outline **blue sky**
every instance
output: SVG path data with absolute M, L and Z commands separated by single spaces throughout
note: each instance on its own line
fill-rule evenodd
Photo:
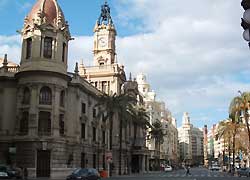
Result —
M 191 122 L 200 128 L 206 124 L 210 125 L 228 117 L 228 107 L 232 98 L 238 95 L 237 90 L 250 91 L 250 53 L 247 44 L 242 37 L 242 29 L 240 25 L 243 10 L 240 4 L 241 0 L 192 0 L 180 2 L 175 0 L 109 0 L 112 16 L 118 32 L 117 45 L 118 61 L 125 65 L 126 73 L 132 72 L 134 76 L 142 72 L 146 74 L 151 87 L 157 94 L 157 99 L 163 101 L 177 119 L 180 127 L 183 112 L 189 111 Z M 104 0 L 58 0 L 66 18 L 69 22 L 71 33 L 75 40 L 70 42 L 69 57 L 69 71 L 72 71 L 76 61 L 83 61 L 85 65 L 92 65 L 93 27 L 100 13 L 100 7 Z M 12 61 L 19 63 L 20 56 L 21 40 L 15 31 L 22 28 L 24 18 L 30 10 L 36 0 L 0 0 L 0 56 L 7 52 Z
M 72 1 L 64 0 L 58 0 L 59 3 L 64 12 L 67 21 L 69 21 L 71 33 L 76 36 L 85 35 L 92 35 L 93 27 L 96 21 L 100 14 L 100 8 L 104 1 L 105 0 L 83 0 L 85 1 L 78 0 L 74 0 L 74 5 L 72 5 Z M 5 20 L 0 22 L 0 34 L 11 35 L 15 34 L 16 30 L 21 28 L 23 24 L 23 19 L 28 13 L 32 7 L 36 0 L 0 0 L 0 11 L 1 9 L 0 18 Z M 117 23 L 117 28 L 120 36 L 124 36 L 134 34 L 136 33 L 136 29 L 130 28 L 129 32 L 123 25 L 123 23 Z M 115 22 L 118 18 L 117 13 L 120 7 L 114 7 L 113 0 L 108 0 L 109 4 L 112 10 L 112 14 Z M 133 25 L 136 20 L 133 20 Z

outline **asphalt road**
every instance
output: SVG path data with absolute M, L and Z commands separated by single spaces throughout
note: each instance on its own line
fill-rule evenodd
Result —
M 211 171 L 207 169 L 203 168 L 191 168 L 190 173 L 192 174 L 187 176 L 186 175 L 184 169 L 180 170 L 176 170 L 171 172 L 158 172 L 143 174 L 132 175 L 128 176 L 114 177 L 108 178 L 108 180 L 161 180 L 165 179 L 170 180 L 207 180 L 205 179 L 214 180 L 212 179 L 219 180 L 238 179 L 243 179 L 241 180 L 248 179 L 250 178 L 242 177 L 241 178 L 232 176 L 226 173 L 215 171 Z

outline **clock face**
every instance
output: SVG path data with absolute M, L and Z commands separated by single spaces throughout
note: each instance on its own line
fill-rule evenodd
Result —
M 100 37 L 98 40 L 98 42 L 100 46 L 101 47 L 105 47 L 107 44 L 107 39 L 104 37 Z

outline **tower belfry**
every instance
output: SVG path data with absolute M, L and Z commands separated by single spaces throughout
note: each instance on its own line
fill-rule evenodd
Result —
M 93 61 L 93 66 L 87 67 L 81 66 L 79 70 L 81 76 L 85 77 L 87 79 L 96 87 L 100 90 L 108 94 L 112 94 L 115 93 L 120 94 L 121 89 L 121 85 L 125 82 L 126 78 L 125 76 L 124 67 L 118 64 L 116 58 L 116 45 L 115 45 L 117 33 L 111 16 L 111 10 L 106 0 L 102 6 L 101 5 L 101 10 L 100 15 L 97 20 L 94 29 L 94 43 L 93 52 L 94 56 Z

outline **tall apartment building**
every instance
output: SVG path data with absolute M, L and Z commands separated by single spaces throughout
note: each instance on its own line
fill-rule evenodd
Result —
M 150 124 L 152 124 L 158 121 L 162 123 L 162 126 L 165 133 L 163 144 L 160 145 L 160 149 L 157 148 L 156 143 L 154 138 L 151 138 L 147 139 L 146 145 L 148 148 L 150 152 L 150 156 L 149 163 L 151 169 L 154 170 L 154 169 L 159 167 L 160 163 L 166 163 L 177 164 L 178 160 L 178 147 L 177 149 L 178 143 L 178 134 L 176 126 L 176 121 L 172 116 L 170 112 L 171 111 L 166 110 L 165 103 L 160 101 L 157 101 L 155 92 L 151 90 L 150 85 L 147 81 L 146 76 L 147 75 L 141 74 L 137 75 L 138 88 L 143 98 L 145 106 L 150 118 Z
M 179 129 L 178 127 L 178 136 L 180 152 L 180 157 L 181 161 L 187 164 L 197 165 L 203 163 L 204 156 L 203 147 L 204 149 L 203 139 L 204 141 L 203 131 L 200 129 L 193 126 L 190 121 L 190 118 L 187 112 L 186 112 L 183 114 L 182 125 Z

